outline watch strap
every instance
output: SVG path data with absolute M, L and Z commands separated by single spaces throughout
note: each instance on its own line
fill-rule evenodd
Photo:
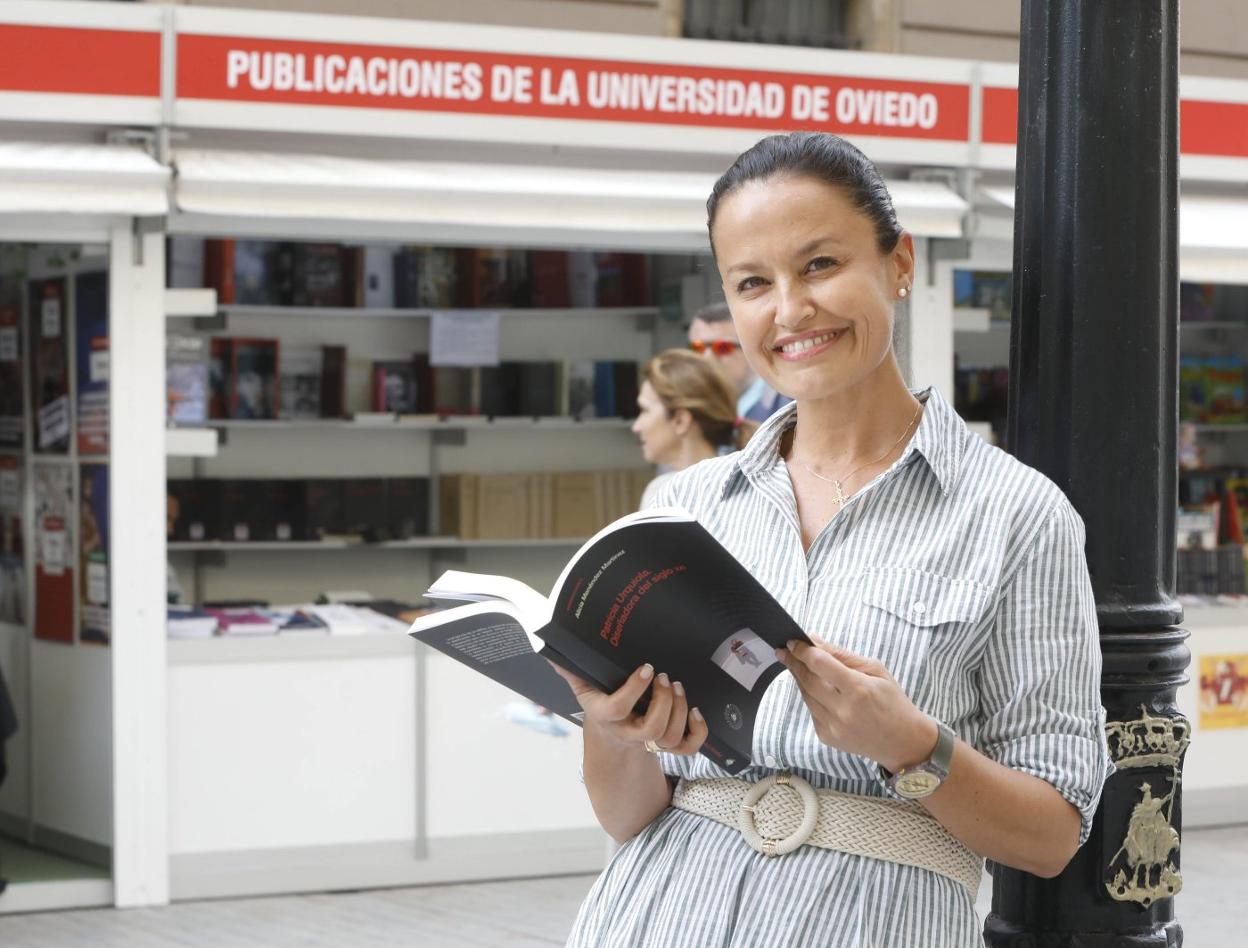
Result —
M 956 742 L 956 736 L 948 726 L 937 719 L 938 740 L 928 760 L 903 768 L 894 774 L 882 765 L 877 765 L 882 780 L 890 790 L 894 790 L 897 779 L 904 774 L 920 769 L 935 773 L 942 781 L 947 778 Z

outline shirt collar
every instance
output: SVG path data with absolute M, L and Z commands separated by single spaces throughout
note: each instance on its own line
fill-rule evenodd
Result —
M 968 432 L 964 422 L 935 388 L 912 392 L 926 405 L 917 430 L 903 456 L 903 461 L 913 452 L 922 458 L 937 479 L 943 493 L 948 493 L 956 482 Z M 760 426 L 737 458 L 723 485 L 721 496 L 726 496 L 738 474 L 751 477 L 772 469 L 780 459 L 780 443 L 783 435 L 797 423 L 797 404 L 789 403 L 778 410 Z

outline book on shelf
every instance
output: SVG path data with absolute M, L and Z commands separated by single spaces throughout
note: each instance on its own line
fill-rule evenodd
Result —
M 481 474 L 476 477 L 477 494 L 475 508 L 477 521 L 475 539 L 529 539 L 528 499 L 529 495 L 529 474 Z
M 219 481 L 204 479 L 168 479 L 167 484 L 167 537 L 176 542 L 202 542 L 220 540 Z
M 353 280 L 355 292 L 355 306 L 367 309 L 391 309 L 396 307 L 393 254 L 392 249 L 385 245 L 367 244 L 352 256 L 356 270 Z
M 478 539 L 478 520 L 476 507 L 478 475 L 466 473 L 458 474 L 444 474 L 439 480 L 439 532 L 445 535 L 455 536 L 465 540 Z
M 565 372 L 565 376 L 567 415 L 577 420 L 585 420 L 597 417 L 595 388 L 596 364 L 594 360 L 585 359 L 569 360 Z
M 206 340 L 203 336 L 183 333 L 169 333 L 166 338 L 166 382 L 168 413 L 169 420 L 180 425 L 201 425 L 208 419 L 208 369 Z
M 79 274 L 75 280 L 75 348 L 77 450 L 80 455 L 107 455 L 109 446 L 109 305 L 108 274 L 102 271 Z
M 322 373 L 325 351 L 320 347 L 288 347 L 282 352 L 280 367 L 280 418 L 295 420 L 318 419 L 322 417 Z
M 218 633 L 218 618 L 210 612 L 190 605 L 170 604 L 167 608 L 167 636 L 173 639 L 187 639 L 210 638 Z
M 417 364 L 412 360 L 384 360 L 372 362 L 371 411 L 375 412 L 399 414 L 415 414 L 419 409 Z
M 20 289 L 15 281 L 7 285 L 0 281 L 0 293 L 4 294 L 0 302 L 0 447 L 20 447 L 24 444 L 25 416 L 23 392 L 22 338 Z
M 401 246 L 394 254 L 392 264 L 395 305 L 400 308 L 450 308 L 456 306 L 460 295 L 460 282 L 461 276 L 460 255 L 455 249 L 413 245 Z
M 356 305 L 356 291 L 353 283 L 358 267 L 355 258 L 358 254 L 358 248 L 349 248 L 337 243 L 297 242 L 291 245 L 290 283 L 292 305 L 300 307 L 348 307 Z
M 581 712 L 565 682 L 546 663 L 551 661 L 608 693 L 617 689 L 645 662 L 683 684 L 690 704 L 700 710 L 710 731 L 701 753 L 731 775 L 749 767 L 754 727 L 762 695 L 783 667 L 773 653 L 791 640 L 810 641 L 800 627 L 750 573 L 689 514 L 673 507 L 632 514 L 614 522 L 586 542 L 568 562 L 547 597 L 513 578 L 447 571 L 425 592 L 429 599 L 470 602 L 417 619 L 410 630 L 413 637 L 571 721 L 580 723 Z
M 223 249 L 221 267 L 232 267 L 230 278 L 234 288 L 233 303 L 242 305 L 275 306 L 289 305 L 289 273 L 288 252 L 283 244 L 271 241 L 249 240 L 229 241 L 233 246 L 231 255 Z
M 382 478 L 349 478 L 343 480 L 343 512 L 345 533 L 363 538 L 364 542 L 375 542 L 386 539 L 388 530 L 386 481 Z
M 35 420 L 35 448 L 37 452 L 63 454 L 68 452 L 70 434 L 69 365 L 68 334 L 66 324 L 69 315 L 67 303 L 68 288 L 66 278 L 58 278 L 30 281 L 30 318 L 32 407 Z
M 210 399 L 209 404 L 210 416 L 215 419 L 266 420 L 277 419 L 280 401 L 279 364 L 279 340 L 268 338 L 216 337 L 211 340 L 209 365 Z
M 280 629 L 272 619 L 264 615 L 259 607 L 226 607 L 224 608 L 207 608 L 203 610 L 217 619 L 219 635 L 237 636 L 274 634 Z
M 340 345 L 322 345 L 321 350 L 321 374 L 320 407 L 321 417 L 338 419 L 348 417 L 347 402 L 347 385 L 348 363 L 347 347 Z
M 327 540 L 332 537 L 346 535 L 344 505 L 343 480 L 334 478 L 318 478 L 302 481 L 304 521 L 304 538 L 311 541 Z
M 556 309 L 570 307 L 570 297 L 568 252 L 558 250 L 536 250 L 529 253 L 529 270 L 531 305 L 536 308 Z
M 79 636 L 81 640 L 107 645 L 111 639 L 110 576 L 110 536 L 109 467 L 107 463 L 90 462 L 80 465 L 79 502 L 79 567 L 80 571 Z
M 595 305 L 604 307 L 646 306 L 651 302 L 645 254 L 632 253 L 610 253 L 600 252 L 595 255 Z
M 404 540 L 428 535 L 429 509 L 429 479 L 422 477 L 392 477 L 385 479 L 386 503 L 386 518 L 385 525 L 387 538 L 391 540 Z

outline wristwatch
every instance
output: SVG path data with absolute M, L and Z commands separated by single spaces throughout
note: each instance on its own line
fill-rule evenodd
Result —
M 956 739 L 952 731 L 944 724 L 937 720 L 938 740 L 932 753 L 928 760 L 892 773 L 883 767 L 879 767 L 881 776 L 888 788 L 904 799 L 916 800 L 924 798 L 935 792 L 948 776 L 950 764 Z

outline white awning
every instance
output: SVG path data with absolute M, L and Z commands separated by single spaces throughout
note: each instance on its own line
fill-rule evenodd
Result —
M 114 145 L 9 142 L 0 144 L 0 215 L 20 215 L 29 222 L 31 215 L 71 216 L 77 219 L 99 216 L 161 216 L 168 211 L 167 187 L 170 171 L 137 147 Z
M 1248 200 L 1235 197 L 1188 196 L 1180 198 L 1179 215 L 1179 276 L 1185 281 L 1248 284 Z M 1014 206 L 1015 190 L 1008 187 L 985 188 L 982 193 L 992 201 L 1009 208 Z
M 460 242 L 482 242 L 696 252 L 706 251 L 705 203 L 715 179 L 712 174 L 491 164 L 375 161 L 339 157 L 181 149 L 176 156 L 175 216 L 170 229 L 183 232 L 226 232 L 273 236 L 324 233 L 343 237 Z M 964 201 L 940 184 L 896 182 L 892 185 L 901 221 L 919 236 L 960 236 Z

